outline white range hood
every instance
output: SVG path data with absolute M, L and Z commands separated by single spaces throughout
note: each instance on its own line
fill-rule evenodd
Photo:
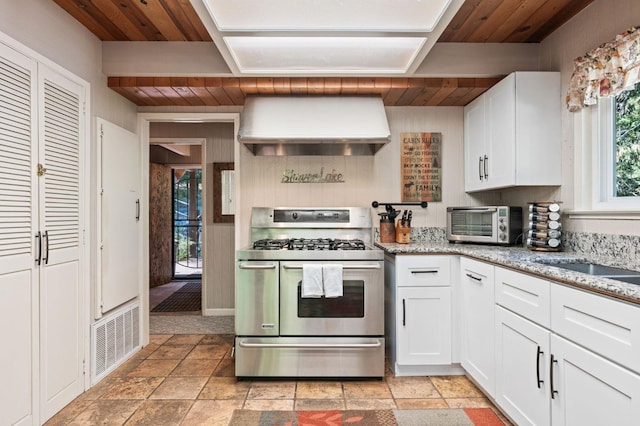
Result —
M 373 155 L 383 146 L 390 141 L 390 132 L 383 102 L 380 97 L 298 96 L 285 97 L 267 96 L 247 96 L 241 116 L 238 140 L 256 155 L 282 156 L 287 155 Z

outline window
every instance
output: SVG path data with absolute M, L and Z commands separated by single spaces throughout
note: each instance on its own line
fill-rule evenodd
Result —
M 612 174 L 613 178 L 612 197 L 640 197 L 640 82 L 634 90 L 623 92 L 614 99 L 614 131 L 612 148 L 614 157 Z
M 594 190 L 592 198 L 592 209 L 605 211 L 634 210 L 640 211 L 640 82 L 633 90 L 623 92 L 616 97 L 599 99 L 597 109 L 597 123 L 599 130 L 593 133 L 598 136 L 593 139 L 592 186 Z

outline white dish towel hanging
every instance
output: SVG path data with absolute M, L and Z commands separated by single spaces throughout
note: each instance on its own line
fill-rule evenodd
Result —
M 325 297 L 330 298 L 343 297 L 343 271 L 342 264 L 323 264 L 322 269 L 324 292 Z
M 302 264 L 303 274 L 301 296 L 304 298 L 318 298 L 324 295 L 323 286 L 323 268 L 321 264 Z

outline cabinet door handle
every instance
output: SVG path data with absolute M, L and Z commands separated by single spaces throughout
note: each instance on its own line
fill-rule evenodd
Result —
M 140 201 L 138 198 L 136 201 L 136 213 L 135 220 L 138 221 L 140 220 Z
M 479 174 L 479 178 L 482 182 L 483 178 L 483 159 L 481 155 L 479 158 L 479 164 L 478 168 Z
M 476 277 L 471 274 L 467 273 L 466 276 L 478 282 L 480 282 L 483 280 L 480 278 Z
M 45 244 L 45 254 L 42 260 L 43 260 L 45 265 L 47 265 L 49 260 L 49 236 L 48 231 L 45 231 L 43 236 L 42 239 L 42 243 Z
M 275 264 L 261 264 L 257 265 L 247 264 L 239 264 L 239 269 L 246 270 L 261 270 L 276 269 L 277 265 Z
M 403 308 L 402 317 L 402 325 L 405 326 L 406 326 L 406 302 L 404 298 L 402 301 L 402 310 Z
M 38 246 L 37 252 L 36 265 L 41 265 L 42 257 L 42 234 L 39 230 L 36 235 L 36 238 Z
M 488 157 L 486 154 L 484 157 L 483 167 L 484 169 L 484 177 L 486 181 L 488 178 Z
M 550 381 L 551 399 L 555 399 L 555 395 L 559 392 L 558 391 L 554 389 L 554 380 L 553 369 L 554 363 L 555 363 L 559 362 L 555 359 L 553 354 L 551 354 L 550 359 Z
M 540 379 L 540 355 L 544 354 L 543 350 L 542 352 L 540 346 L 537 346 L 536 363 L 537 384 L 539 390 L 544 382 L 545 381 Z
M 412 269 L 411 274 L 434 274 L 438 273 L 438 270 L 413 270 Z

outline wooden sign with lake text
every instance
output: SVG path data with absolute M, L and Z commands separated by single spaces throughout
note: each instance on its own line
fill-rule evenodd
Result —
M 442 144 L 442 133 L 401 133 L 401 184 L 402 202 L 442 201 L 442 162 L 441 158 Z

